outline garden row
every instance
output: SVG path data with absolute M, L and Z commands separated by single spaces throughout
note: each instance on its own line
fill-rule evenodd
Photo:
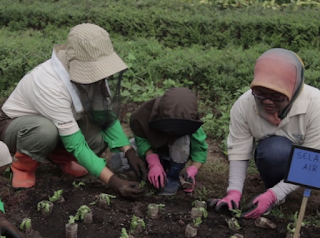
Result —
M 2 26 L 6 26 L 12 31 L 32 28 L 43 31 L 48 27 L 59 28 L 68 28 L 83 22 L 92 22 L 105 28 L 113 35 L 121 35 L 126 41 L 138 38 L 154 38 L 162 44 L 171 48 L 179 46 L 186 47 L 195 44 L 207 47 L 228 48 L 230 44 L 238 45 L 246 49 L 260 43 L 265 43 L 273 47 L 283 47 L 296 51 L 301 48 L 320 49 L 320 16 L 317 9 L 309 8 L 300 9 L 296 11 L 292 9 L 275 10 L 261 6 L 257 6 L 241 9 L 218 10 L 215 5 L 205 4 L 201 4 L 179 0 L 173 1 L 154 1 L 150 0 L 140 1 L 95 1 L 91 0 L 69 1 L 43 1 L 39 0 L 29 1 L 22 1 L 2 0 L 0 7 L 0 22 Z M 305 5 L 303 1 L 299 1 L 299 6 Z M 244 1 L 244 4 L 251 1 Z
M 221 95 L 227 93 L 229 98 L 239 90 L 248 85 L 252 79 L 253 75 L 254 63 L 261 53 L 271 48 L 268 44 L 261 44 L 244 51 L 241 47 L 231 46 L 227 49 L 221 50 L 214 48 L 205 49 L 198 45 L 194 45 L 188 48 L 177 48 L 173 49 L 165 47 L 155 40 L 141 38 L 134 41 L 128 41 L 114 40 L 114 48 L 120 56 L 126 62 L 130 69 L 125 75 L 125 79 L 133 85 L 127 86 L 134 99 L 138 100 L 148 96 L 145 94 L 139 97 L 142 92 L 146 92 L 145 86 L 152 85 L 158 86 L 165 79 L 171 79 L 174 83 L 193 86 L 199 89 L 209 89 L 211 94 L 210 98 L 213 102 L 217 103 L 221 102 Z M 0 53 L 1 83 L 0 87 L 2 94 L 7 96 L 18 81 L 31 69 L 51 57 L 53 45 L 57 43 L 66 43 L 67 31 L 57 29 L 50 31 L 53 35 L 45 38 L 41 32 L 31 30 L 20 33 L 11 32 L 5 29 L 0 29 Z M 320 65 L 320 51 L 303 48 L 296 52 L 300 55 L 306 66 L 306 82 L 312 85 L 319 87 Z M 145 88 L 133 87 L 136 84 Z M 52 38 L 57 38 L 54 44 Z M 122 86 L 126 87 L 126 83 Z

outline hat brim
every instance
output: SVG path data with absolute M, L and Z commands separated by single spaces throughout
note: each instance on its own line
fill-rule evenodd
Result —
M 98 81 L 108 77 L 124 70 L 128 68 L 127 66 L 115 52 L 110 55 L 98 61 L 86 62 L 75 60 L 70 61 L 69 67 L 70 69 L 70 80 L 77 83 L 86 84 L 90 84 Z
M 149 122 L 149 126 L 153 128 L 166 133 L 170 133 L 174 135 L 182 135 L 180 136 L 186 135 L 190 135 L 194 133 L 200 128 L 203 123 L 203 122 L 199 121 L 182 119 L 170 118 L 163 118 L 161 119 L 157 119 Z

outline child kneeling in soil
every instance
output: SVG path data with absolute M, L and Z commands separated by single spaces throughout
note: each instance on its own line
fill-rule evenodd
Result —
M 134 140 L 130 141 L 137 148 L 138 156 L 145 161 L 149 169 L 148 178 L 151 184 L 159 190 L 158 195 L 174 195 L 183 184 L 184 192 L 191 193 L 195 185 L 195 178 L 199 170 L 206 161 L 207 155 L 207 150 L 206 135 L 201 127 L 202 123 L 198 116 L 197 99 L 191 90 L 184 88 L 173 88 L 166 91 L 162 97 L 157 97 L 146 102 L 133 112 L 130 118 L 130 127 L 134 134 Z M 190 166 L 186 170 L 182 177 L 182 185 L 179 178 L 180 173 L 184 168 L 189 159 L 192 161 Z M 117 155 L 113 155 L 111 162 L 116 160 Z

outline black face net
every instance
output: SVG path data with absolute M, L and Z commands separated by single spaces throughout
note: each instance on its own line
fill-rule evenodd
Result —
M 124 70 L 122 72 L 107 78 L 91 84 L 81 84 L 73 83 L 75 89 L 79 97 L 83 107 L 85 116 L 88 117 L 91 122 L 103 129 L 107 128 L 115 122 L 118 118 L 120 110 L 121 104 L 121 94 L 120 90 L 122 77 Z

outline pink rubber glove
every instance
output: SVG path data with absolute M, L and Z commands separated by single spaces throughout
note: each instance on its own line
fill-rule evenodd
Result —
M 153 184 L 157 189 L 161 188 L 165 186 L 166 176 L 166 174 L 164 170 L 162 164 L 161 166 L 160 160 L 157 154 L 150 154 L 150 155 L 146 157 L 146 162 L 147 160 L 149 170 L 148 174 L 148 178 L 151 184 Z
M 242 213 L 241 217 L 255 219 L 259 217 L 271 208 L 276 203 L 277 199 L 275 193 L 270 189 L 269 188 L 266 192 L 260 195 L 251 201 L 249 205 L 249 210 L 246 211 Z
M 190 187 L 183 190 L 186 191 L 184 192 L 190 193 L 194 190 L 195 184 L 195 182 L 196 184 L 195 179 L 196 174 L 197 176 L 198 170 L 195 166 L 189 166 L 186 170 L 185 174 L 183 176 L 186 182 L 189 182 L 191 185 L 191 189 Z
M 227 193 L 227 194 L 228 195 L 221 199 L 212 199 L 208 201 L 209 203 L 209 207 L 214 207 L 215 205 L 215 210 L 218 211 L 223 207 L 227 206 L 229 210 L 235 209 L 239 209 L 239 205 L 242 194 L 240 191 L 236 190 L 229 190 Z

